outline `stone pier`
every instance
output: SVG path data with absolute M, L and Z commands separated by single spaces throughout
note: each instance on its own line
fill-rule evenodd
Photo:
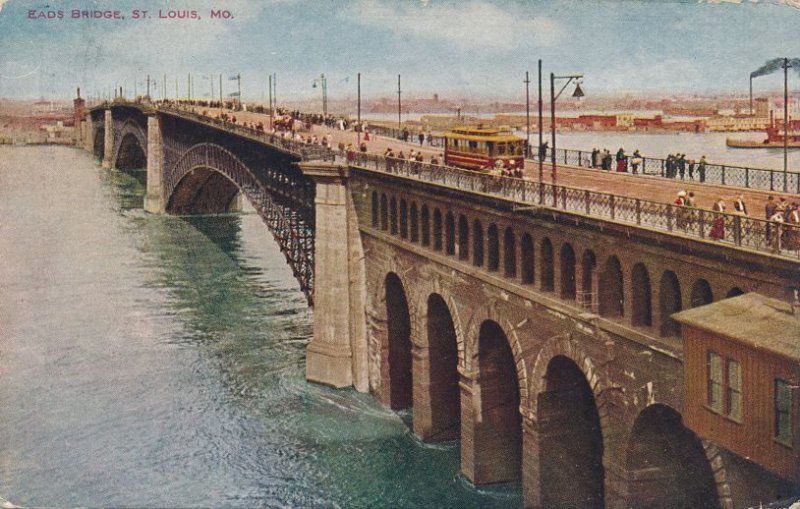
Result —
M 166 205 L 164 197 L 163 182 L 163 147 L 159 117 L 155 112 L 147 114 L 147 191 L 144 202 L 144 207 L 145 211 L 156 214 L 164 214 Z
M 105 125 L 104 138 L 104 151 L 102 163 L 102 168 L 111 168 L 113 163 L 111 159 L 113 156 L 113 118 L 111 108 L 104 111 L 104 121 Z
M 305 175 L 313 179 L 316 185 L 315 213 L 314 320 L 314 336 L 307 348 L 306 367 L 306 376 L 308 380 L 338 387 L 353 386 L 362 393 L 368 391 L 367 355 L 365 313 L 365 284 L 364 255 L 358 228 L 358 220 L 347 183 L 349 168 L 320 162 L 308 162 L 300 165 Z

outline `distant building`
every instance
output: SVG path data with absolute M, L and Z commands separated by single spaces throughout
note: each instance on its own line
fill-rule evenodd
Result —
M 791 304 L 751 292 L 677 313 L 671 317 L 683 324 L 684 371 L 684 424 L 702 438 L 708 439 L 789 479 L 800 482 L 800 464 L 797 451 L 800 446 L 800 433 L 798 425 L 800 398 L 797 394 L 800 383 L 800 346 L 797 332 L 800 328 L 800 310 L 793 311 Z

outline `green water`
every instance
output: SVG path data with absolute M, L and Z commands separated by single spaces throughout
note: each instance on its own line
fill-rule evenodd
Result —
M 411 417 L 384 409 L 371 396 L 307 383 L 304 378 L 304 352 L 311 335 L 311 311 L 264 224 L 256 214 L 207 216 L 184 218 L 148 215 L 141 210 L 145 174 L 102 170 L 85 152 L 61 147 L 0 148 L 0 497 L 26 506 L 247 507 L 511 507 L 521 505 L 519 485 L 477 490 L 459 476 L 459 444 L 427 445 L 416 440 L 406 424 Z

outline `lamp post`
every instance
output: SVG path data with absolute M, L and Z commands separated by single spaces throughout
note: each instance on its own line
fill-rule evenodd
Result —
M 357 75 L 357 120 L 356 125 L 357 141 L 356 148 L 360 147 L 361 137 L 361 74 L 360 71 Z
M 788 111 L 788 70 L 791 66 L 788 58 L 784 58 L 782 66 L 784 70 L 784 136 L 783 171 L 784 175 L 783 184 L 783 191 L 787 193 L 788 187 L 788 126 L 789 122 Z
M 312 86 L 312 88 L 316 88 L 318 83 L 320 84 L 322 91 L 322 96 L 323 116 L 326 117 L 327 115 L 327 80 L 323 72 L 319 78 L 314 79 Z
M 583 78 L 582 74 L 556 76 L 552 73 L 550 74 L 551 90 L 551 159 L 552 167 L 551 182 L 553 189 L 553 205 L 557 205 L 557 191 L 556 187 L 557 181 L 556 148 L 556 128 L 555 105 L 556 101 L 567 86 L 574 80 L 576 80 L 576 87 L 571 97 L 579 98 L 585 96 L 580 87 L 580 81 L 577 81 Z M 555 91 L 555 80 L 568 80 L 556 95 Z

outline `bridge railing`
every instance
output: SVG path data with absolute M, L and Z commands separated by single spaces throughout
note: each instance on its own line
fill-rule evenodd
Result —
M 732 165 L 706 163 L 702 172 L 697 161 L 695 161 L 692 171 L 689 171 L 689 162 L 686 163 L 683 180 L 768 191 L 792 193 L 800 194 L 800 173 Z M 642 174 L 674 179 L 680 179 L 677 167 L 670 172 L 665 158 L 643 157 L 637 169 Z M 556 163 L 589 168 L 602 169 L 593 165 L 591 151 L 568 149 L 556 149 Z M 551 162 L 552 150 L 548 147 L 545 165 Z M 632 172 L 631 157 L 629 153 L 628 157 L 627 172 Z M 617 161 L 613 161 L 611 171 L 615 171 Z M 532 160 L 538 161 L 538 154 L 533 154 Z
M 537 182 L 525 179 L 499 176 L 456 168 L 361 153 L 352 154 L 349 164 L 467 191 L 498 196 L 518 203 L 522 208 L 532 206 L 566 211 L 694 238 L 711 240 L 730 246 L 787 257 L 800 258 L 800 226 L 763 220 L 735 214 L 721 213 L 695 208 L 593 191 Z
M 290 153 L 304 160 L 333 160 L 334 154 L 329 148 L 313 144 L 304 143 L 272 133 L 268 133 L 263 131 L 220 119 L 203 115 L 184 109 L 171 106 L 163 106 L 159 108 L 182 117 L 187 117 L 199 122 L 216 127 L 225 131 L 232 132 L 258 142 L 274 146 Z

